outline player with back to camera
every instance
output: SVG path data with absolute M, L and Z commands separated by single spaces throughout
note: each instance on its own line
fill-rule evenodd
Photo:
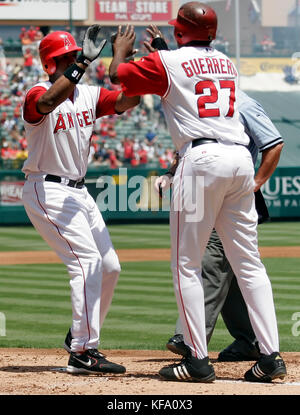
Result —
M 85 34 L 82 48 L 77 46 L 76 41 L 69 32 L 55 31 L 44 37 L 39 46 L 40 57 L 44 70 L 49 76 L 49 80 L 35 85 L 26 94 L 23 114 L 28 145 L 28 157 L 23 167 L 26 179 L 23 191 L 23 201 L 27 214 L 35 228 L 66 265 L 70 278 L 72 310 L 72 327 L 68 334 L 70 351 L 67 372 L 73 374 L 82 374 L 124 373 L 126 370 L 124 366 L 108 361 L 98 350 L 100 330 L 110 305 L 120 272 L 120 264 L 101 214 L 94 200 L 84 184 L 84 177 L 87 171 L 90 142 L 96 118 L 111 114 L 120 114 L 139 103 L 139 97 L 127 97 L 120 91 L 110 91 L 102 87 L 78 84 L 89 64 L 99 57 L 106 41 L 97 42 L 100 25 L 93 25 L 88 28 Z
M 201 272 L 201 263 L 211 232 L 215 228 L 222 242 L 226 255 L 235 274 L 247 306 L 251 323 L 258 341 L 262 356 L 245 374 L 245 381 L 269 382 L 276 378 L 283 378 L 286 373 L 285 363 L 279 353 L 279 343 L 277 323 L 270 281 L 259 255 L 257 239 L 257 215 L 254 198 L 254 169 L 251 155 L 246 147 L 250 141 L 239 118 L 236 94 L 238 86 L 238 75 L 233 63 L 227 56 L 211 47 L 211 42 L 215 39 L 217 27 L 217 16 L 212 8 L 200 2 L 188 2 L 181 6 L 175 19 L 169 22 L 174 28 L 174 35 L 178 45 L 177 50 L 153 52 L 136 62 L 126 63 L 126 57 L 132 49 L 135 38 L 133 26 L 119 27 L 114 46 L 114 56 L 109 69 L 111 80 L 120 84 L 127 97 L 152 93 L 160 96 L 169 131 L 180 159 L 173 181 L 172 201 L 170 213 L 171 259 L 174 287 L 185 343 L 191 352 L 177 364 L 164 367 L 158 372 L 165 380 L 208 382 L 215 381 L 214 367 L 209 360 L 206 339 L 204 298 Z
M 205 305 L 206 336 L 208 344 L 215 328 L 217 319 L 220 313 L 229 332 L 235 340 L 227 347 L 219 353 L 218 361 L 232 361 L 255 360 L 259 359 L 260 355 L 256 338 L 252 328 L 247 309 L 235 276 L 225 255 L 222 243 L 215 230 L 213 230 L 208 242 L 202 261 L 202 275 Z M 283 146 L 283 140 L 280 134 L 260 104 L 244 92 L 239 89 L 238 93 L 239 111 L 240 119 L 250 140 L 248 147 L 253 159 L 254 167 L 259 151 L 263 155 L 255 177 L 255 202 L 259 224 L 269 220 L 269 215 L 260 188 L 272 175 L 278 164 Z M 166 347 L 174 353 L 185 356 L 190 351 L 184 343 L 180 318 L 176 324 L 175 334 L 167 342 Z M 144 42 L 149 52 L 153 52 L 157 49 L 162 50 L 169 49 L 162 33 L 154 24 L 146 28 L 152 39 L 152 43 Z M 167 190 L 170 185 L 177 164 L 175 162 L 170 170 L 156 180 L 155 187 L 158 192 Z

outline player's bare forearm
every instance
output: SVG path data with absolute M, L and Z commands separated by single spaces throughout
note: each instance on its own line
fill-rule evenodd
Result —
M 255 183 L 256 183 L 254 191 L 256 191 L 271 177 L 277 166 L 279 161 L 281 152 L 284 145 L 282 142 L 262 152 L 262 159 L 255 178 Z
M 59 105 L 67 99 L 73 92 L 76 85 L 63 75 L 60 75 L 55 81 L 52 85 L 39 99 L 37 103 L 37 108 L 40 113 L 46 114 L 52 111 Z M 85 70 L 87 66 L 81 63 L 76 63 L 79 67 Z
M 118 67 L 121 63 L 125 63 L 126 61 L 126 56 L 122 50 L 119 50 L 114 56 L 109 67 L 109 75 L 110 79 L 113 84 L 118 84 L 120 83 L 117 72 Z
M 140 102 L 140 96 L 128 97 L 126 96 L 121 92 L 118 97 L 116 103 L 115 108 L 116 112 L 120 113 L 125 111 L 139 104 Z
M 128 62 L 128 57 L 132 56 L 137 52 L 133 47 L 136 36 L 134 31 L 134 27 L 131 25 L 127 25 L 122 33 L 122 26 L 119 26 L 113 45 L 113 58 L 110 65 L 109 70 L 109 74 L 111 82 L 115 84 L 120 84 L 117 72 L 119 64 Z

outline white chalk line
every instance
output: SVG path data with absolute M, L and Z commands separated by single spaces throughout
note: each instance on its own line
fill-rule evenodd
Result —
M 220 383 L 236 383 L 249 384 L 249 383 L 258 385 L 266 384 L 264 385 L 281 386 L 300 386 L 300 382 L 288 382 L 276 383 L 252 382 L 248 382 L 241 380 L 228 380 L 216 379 L 215 382 Z
M 230 380 L 216 379 L 215 382 L 218 383 L 234 383 L 249 384 L 247 383 L 255 384 L 259 384 L 261 385 L 262 383 L 256 382 L 248 382 L 241 380 Z M 267 385 L 278 386 L 300 386 L 300 382 L 283 382 L 281 383 L 264 383 L 263 384 Z M 60 367 L 62 368 L 55 368 L 49 369 L 52 371 L 62 372 L 66 372 L 66 368 L 64 367 Z

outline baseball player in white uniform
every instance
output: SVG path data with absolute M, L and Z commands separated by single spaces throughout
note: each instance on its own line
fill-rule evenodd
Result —
M 172 254 L 171 262 L 176 299 L 183 328 L 184 342 L 192 352 L 179 363 L 164 367 L 159 372 L 163 379 L 183 381 L 211 382 L 215 380 L 215 372 L 208 356 L 206 339 L 204 301 L 201 271 L 201 262 L 211 231 L 215 228 L 223 244 L 226 255 L 236 276 L 248 309 L 251 322 L 263 355 L 244 376 L 247 381 L 269 382 L 276 378 L 283 378 L 286 373 L 285 365 L 279 353 L 278 331 L 271 285 L 259 255 L 257 240 L 257 216 L 254 200 L 254 169 L 251 155 L 247 148 L 249 140 L 239 119 L 236 96 L 238 75 L 233 63 L 227 56 L 210 47 L 210 43 L 216 37 L 217 17 L 212 8 L 198 2 L 189 2 L 180 7 L 176 19 L 168 23 L 174 26 L 174 35 L 179 46 L 177 50 L 155 52 L 137 62 L 126 63 L 126 57 L 133 48 L 134 28 L 127 25 L 123 33 L 120 26 L 114 45 L 114 55 L 109 72 L 112 81 L 121 85 L 125 95 L 132 96 L 150 93 L 161 96 L 163 108 L 173 142 L 181 158 L 173 180 L 172 203 L 170 215 L 171 248 Z
M 42 64 L 49 77 L 48 81 L 39 83 L 29 90 L 24 101 L 23 115 L 28 143 L 28 157 L 23 167 L 26 179 L 23 191 L 23 200 L 26 211 L 35 228 L 66 265 L 70 278 L 72 310 L 71 351 L 67 369 L 68 373 L 81 374 L 125 373 L 125 367 L 106 360 L 104 355 L 97 350 L 102 325 L 109 308 L 120 271 L 120 264 L 101 214 L 94 200 L 89 194 L 84 184 L 93 127 L 97 118 L 108 114 L 121 113 L 134 106 L 140 101 L 138 97 L 128 98 L 120 91 L 109 91 L 100 87 L 78 84 L 89 64 L 99 56 L 106 40 L 95 46 L 100 27 L 95 25 L 88 28 L 85 35 L 82 48 L 78 47 L 71 33 L 61 31 L 53 32 L 44 37 L 39 46 L 39 51 Z

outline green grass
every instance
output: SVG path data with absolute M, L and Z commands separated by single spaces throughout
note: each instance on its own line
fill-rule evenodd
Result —
M 0 336 L 0 347 L 60 347 L 71 322 L 71 306 L 68 274 L 63 264 L 39 264 L 37 265 L 22 265 L 0 266 L 0 329 L 1 327 L 1 316 L 6 318 L 6 336 Z M 164 262 L 140 262 L 122 263 L 122 272 L 116 289 L 111 308 L 103 327 L 101 343 L 103 348 L 164 349 L 166 341 L 173 334 L 177 313 L 169 261 Z M 299 280 L 300 258 L 264 259 L 273 287 L 282 351 L 299 351 L 299 336 L 293 336 L 292 328 L 295 323 L 292 319 L 294 313 L 300 312 L 300 287 Z M 129 225 L 108 225 L 112 240 L 116 249 L 159 248 L 170 248 L 169 224 L 131 224 Z M 48 246 L 31 226 L 0 227 L 0 251 L 16 251 L 29 250 L 49 250 Z M 259 225 L 259 246 L 285 246 L 300 245 L 300 222 L 277 222 Z M 210 350 L 220 350 L 233 341 L 220 317 L 209 346 Z
M 60 264 L 0 266 L 0 311 L 6 316 L 6 336 L 0 337 L 0 347 L 61 347 L 71 321 L 71 310 L 69 280 L 64 265 Z M 103 327 L 101 343 L 103 348 L 165 349 L 165 343 L 174 331 L 177 313 L 169 263 L 165 262 L 137 262 L 123 263 L 121 276 L 115 292 L 112 305 Z M 300 295 L 299 274 L 300 258 L 272 258 L 264 260 L 272 282 L 280 336 L 282 351 L 299 351 L 299 337 L 292 335 L 293 314 L 300 311 L 299 299 Z M 229 344 L 232 340 L 220 318 L 208 348 L 212 351 L 218 351 Z
M 132 224 L 118 225 L 114 224 L 108 226 L 109 231 L 113 242 L 116 249 L 157 248 L 170 248 L 169 224 Z M 0 227 L 0 251 L 42 250 L 48 250 L 49 247 L 31 226 L 19 226 L 17 227 Z M 266 223 L 258 226 L 259 236 L 259 246 L 293 246 L 300 245 L 300 221 L 298 222 L 282 222 Z

